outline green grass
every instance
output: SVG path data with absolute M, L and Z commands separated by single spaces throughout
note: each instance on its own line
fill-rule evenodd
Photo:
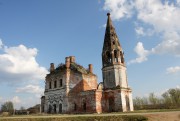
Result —
M 24 116 L 20 118 L 16 117 L 8 117 L 0 118 L 0 121 L 147 121 L 148 119 L 146 117 L 138 115 L 125 115 L 109 116 L 95 116 L 91 115 L 93 116 L 81 116 L 65 117 L 60 117 L 60 116 L 55 117 L 43 116 L 45 117 L 41 116 L 40 117 L 38 116 L 29 116 L 31 117 L 26 116 L 26 117 Z
M 140 113 L 143 112 L 141 113 L 152 112 L 163 112 L 176 111 L 180 111 L 180 109 L 150 109 L 152 110 L 148 109 L 149 110 L 136 110 L 132 112 L 129 113 Z

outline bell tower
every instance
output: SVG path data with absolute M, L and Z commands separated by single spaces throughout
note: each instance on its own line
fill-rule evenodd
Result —
M 127 78 L 125 61 L 124 58 L 124 53 L 122 48 L 119 42 L 119 40 L 114 27 L 112 23 L 112 21 L 110 17 L 110 13 L 107 13 L 108 18 L 107 19 L 106 29 L 104 39 L 104 41 L 102 53 L 102 68 L 103 78 L 104 88 L 106 89 L 110 89 L 118 87 L 123 88 L 128 88 Z

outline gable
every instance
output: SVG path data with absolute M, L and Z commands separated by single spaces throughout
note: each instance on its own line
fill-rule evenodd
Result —
M 92 89 L 84 79 L 82 80 L 72 89 L 71 89 L 70 93 L 78 93 L 82 91 L 92 90 Z

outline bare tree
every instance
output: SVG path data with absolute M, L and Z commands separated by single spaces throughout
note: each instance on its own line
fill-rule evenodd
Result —
M 8 113 L 13 114 L 14 110 L 14 107 L 12 102 L 10 101 L 9 101 L 5 102 L 5 103 L 1 105 L 1 111 L 4 112 L 10 112 Z

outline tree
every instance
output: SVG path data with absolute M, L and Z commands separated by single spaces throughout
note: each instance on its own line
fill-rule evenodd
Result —
M 14 110 L 14 107 L 12 102 L 10 101 L 9 101 L 5 102 L 5 103 L 1 105 L 1 111 L 4 112 L 10 112 L 8 113 L 13 114 Z
M 148 106 L 148 99 L 145 97 L 140 98 L 142 97 L 135 97 L 137 98 L 133 99 L 133 102 L 136 109 L 143 109 L 147 104 Z
M 161 96 L 163 97 L 163 102 L 166 108 L 170 108 L 171 104 L 172 106 L 172 101 L 170 96 L 168 92 L 164 92 Z
M 26 109 L 22 106 L 21 105 L 20 110 L 24 110 Z
M 158 102 L 158 98 L 153 94 L 155 93 L 150 93 L 149 96 L 149 100 L 152 105 L 156 105 Z
M 180 107 L 180 89 L 176 88 L 177 89 L 169 89 L 168 92 L 170 96 L 174 106 L 176 106 Z

